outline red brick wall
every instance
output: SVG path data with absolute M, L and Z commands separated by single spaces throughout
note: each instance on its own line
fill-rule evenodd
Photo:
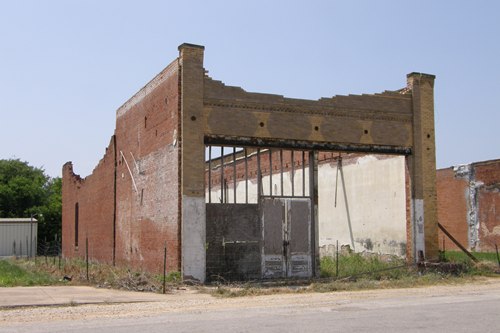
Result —
M 500 247 L 500 191 L 498 187 L 492 190 L 482 189 L 479 192 L 479 200 L 480 204 L 479 211 L 480 231 L 479 229 L 480 247 L 480 251 L 495 251 L 495 244 Z
M 270 167 L 272 163 L 272 169 L 273 177 L 280 177 L 281 169 L 281 163 L 279 149 L 272 149 L 271 164 L 269 158 L 269 150 L 262 149 L 260 155 L 261 176 L 268 176 L 270 173 Z M 256 149 L 247 149 L 247 172 L 249 181 L 256 182 L 258 170 L 258 164 L 257 160 Z M 224 153 L 224 178 L 228 184 L 234 184 L 234 173 L 233 164 L 232 148 L 225 148 Z M 220 189 L 221 180 L 220 169 L 220 158 L 213 158 L 212 164 L 211 185 L 213 189 Z M 236 154 L 236 177 L 237 181 L 245 181 L 245 173 L 244 152 L 239 150 Z M 308 152 L 305 152 L 303 161 L 302 160 L 302 151 L 295 151 L 293 161 L 294 167 L 297 172 L 302 169 L 303 162 L 306 168 L 309 166 Z M 283 172 L 290 172 L 292 168 L 291 150 L 283 150 L 282 159 L 283 157 Z M 208 163 L 207 161 L 205 176 L 205 185 L 208 189 Z M 319 152 L 319 156 L 320 161 L 326 160 L 326 153 Z M 268 189 L 265 189 L 268 195 Z
M 500 182 L 500 160 L 494 160 L 490 161 L 473 163 L 474 170 L 475 176 L 476 181 L 482 182 L 485 186 L 498 185 Z
M 479 236 L 480 251 L 495 251 L 495 244 L 500 247 L 500 160 L 491 161 L 474 164 L 475 174 L 475 180 L 483 183 L 478 192 L 479 211 L 478 213 L 480 225 Z
M 178 235 L 179 230 L 178 163 L 178 149 L 176 133 L 178 126 L 178 73 L 177 62 L 173 62 L 155 80 L 162 81 L 157 86 L 148 88 L 146 94 L 128 102 L 118 113 L 116 132 L 117 140 L 117 150 L 120 156 L 117 168 L 117 261 L 131 264 L 135 267 L 152 271 L 161 271 L 163 263 L 163 248 L 167 245 L 167 271 L 179 270 L 179 253 L 180 249 Z M 127 161 L 135 181 L 134 185 L 125 161 Z
M 468 184 L 467 180 L 455 177 L 455 173 L 453 168 L 442 169 L 438 170 L 436 179 L 437 187 L 438 217 L 438 222 L 446 228 L 464 247 L 468 247 L 468 232 L 467 209 L 466 199 Z M 438 234 L 440 250 L 443 250 L 443 236 L 445 243 L 444 245 L 446 250 L 454 250 L 459 248 L 439 230 Z
M 86 237 L 89 242 L 89 257 L 104 262 L 112 262 L 113 246 L 114 182 L 114 172 L 115 154 L 112 139 L 103 157 L 91 175 L 83 179 L 73 173 L 72 165 L 68 163 L 63 166 L 63 213 L 62 217 L 63 221 L 62 227 L 63 253 L 64 257 L 85 257 L 85 249 Z M 78 202 L 79 209 L 78 247 L 75 243 L 75 206 Z
M 164 70 L 128 101 L 118 110 L 115 133 L 116 143 L 116 263 L 154 272 L 162 272 L 163 266 L 164 245 L 167 245 L 167 271 L 176 271 L 180 270 L 179 217 L 179 182 L 178 178 L 179 162 L 178 156 L 179 86 L 178 64 L 176 59 Z M 115 169 L 114 153 L 112 141 L 105 156 L 90 176 L 83 179 L 73 174 L 71 164 L 66 164 L 63 171 L 63 252 L 66 257 L 84 256 L 86 234 L 89 239 L 89 255 L 91 259 L 111 262 L 113 250 L 113 232 Z M 79 250 L 75 251 L 74 240 L 75 201 L 79 203 Z
M 479 226 L 478 239 L 478 247 L 474 250 L 485 251 L 495 251 L 495 244 L 500 244 L 500 160 L 478 162 L 470 165 L 471 173 L 462 177 L 456 177 L 453 168 L 437 170 L 438 217 L 440 223 L 463 245 L 468 249 L 472 246 L 468 241 L 468 209 L 476 209 Z M 469 198 L 469 177 L 471 177 L 471 185 L 477 189 L 476 198 Z M 445 236 L 445 249 L 458 249 L 455 245 Z M 440 247 L 442 248 L 443 233 L 439 232 Z M 468 207 L 468 199 L 470 202 Z
M 269 150 L 265 149 L 261 149 L 260 158 L 261 172 L 262 176 L 268 176 L 271 165 L 273 177 L 280 177 L 281 167 L 280 149 L 272 149 L 271 163 L 269 159 Z M 224 178 L 228 184 L 233 184 L 234 172 L 232 161 L 233 159 L 232 153 L 233 151 L 231 147 L 226 147 L 224 151 Z M 247 171 L 249 181 L 256 181 L 257 177 L 258 167 L 257 158 L 255 154 L 257 150 L 248 148 L 247 151 Z M 211 187 L 214 189 L 220 189 L 221 180 L 220 169 L 220 157 L 214 158 L 212 162 Z M 236 177 L 237 181 L 245 181 L 245 174 L 244 151 L 236 151 Z M 302 161 L 302 151 L 295 151 L 293 158 L 294 171 L 298 172 L 302 172 L 303 163 L 307 169 L 309 165 L 309 154 L 306 150 L 304 156 L 304 161 Z M 320 151 L 318 154 L 318 164 L 330 163 L 336 169 L 339 152 L 334 152 Z M 282 156 L 283 164 L 283 173 L 291 172 L 292 168 L 292 159 L 291 150 L 283 150 Z M 358 157 L 366 154 L 356 153 L 341 153 L 342 165 L 346 166 L 356 162 Z M 206 162 L 205 185 L 208 189 L 208 162 Z M 377 154 L 377 159 L 391 158 L 392 155 Z M 265 191 L 269 192 L 267 188 Z

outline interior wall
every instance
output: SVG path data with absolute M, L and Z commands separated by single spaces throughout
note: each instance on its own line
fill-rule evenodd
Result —
M 367 155 L 355 155 L 350 158 L 344 159 L 337 175 L 337 163 L 333 161 L 329 163 L 320 163 L 318 168 L 319 176 L 319 244 L 321 256 L 334 255 L 337 241 L 340 247 L 348 245 L 355 252 L 367 252 L 405 256 L 406 252 L 406 197 L 405 174 L 405 158 L 401 156 Z
M 347 245 L 356 252 L 367 252 L 406 256 L 407 226 L 405 162 L 405 156 L 344 154 L 342 165 L 337 175 L 337 154 L 321 152 L 319 156 L 318 168 L 319 200 L 318 216 L 319 220 L 319 244 L 321 256 L 334 255 L 337 240 L 340 246 Z M 257 203 L 258 186 L 255 170 L 256 157 L 252 154 L 247 161 L 247 169 L 252 170 L 246 186 L 244 176 L 244 163 L 242 159 L 237 160 L 236 203 L 245 203 L 245 192 L 248 187 L 248 203 Z M 273 153 L 274 166 L 278 168 L 273 172 L 272 178 L 266 173 L 269 169 L 269 155 L 267 150 L 261 153 L 262 182 L 263 194 L 268 195 L 281 195 L 281 180 L 278 153 L 277 149 Z M 301 164 L 301 154 L 295 154 L 295 165 L 293 181 L 296 195 L 302 195 L 303 174 L 306 174 L 304 195 L 309 196 L 309 169 L 306 165 L 303 171 Z M 224 202 L 234 203 L 234 192 L 232 156 L 226 157 L 224 177 L 227 181 Z M 215 162 L 212 171 L 211 202 L 221 203 L 220 171 L 219 162 Z M 289 162 L 290 154 L 287 150 L 283 154 L 285 167 L 283 174 L 283 196 L 291 195 L 292 173 Z M 208 203 L 208 185 L 206 199 Z

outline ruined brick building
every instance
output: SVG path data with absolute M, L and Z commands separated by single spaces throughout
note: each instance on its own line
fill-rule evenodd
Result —
M 471 250 L 484 252 L 495 251 L 495 245 L 500 246 L 500 160 L 488 160 L 469 164 L 459 165 L 448 168 L 437 170 L 437 185 L 439 222 L 465 247 Z M 439 231 L 440 249 L 457 249 L 456 245 Z
M 318 275 L 320 246 L 331 244 L 332 238 L 319 235 L 330 227 L 320 220 L 322 199 L 331 204 L 336 198 L 333 190 L 322 191 L 325 181 L 321 179 L 321 160 L 338 164 L 338 154 L 370 153 L 383 163 L 393 161 L 398 174 L 389 207 L 397 207 L 399 228 L 404 233 L 398 245 L 409 260 L 437 257 L 438 251 L 434 126 L 434 75 L 408 73 L 406 88 L 371 95 L 337 96 L 314 101 L 286 98 L 282 96 L 247 92 L 238 87 L 230 87 L 209 77 L 203 66 L 204 47 L 184 43 L 179 48 L 179 56 L 116 111 L 116 128 L 104 156 L 90 175 L 84 179 L 73 173 L 71 161 L 63 166 L 63 256 L 83 258 L 87 239 L 90 259 L 158 271 L 163 261 L 163 247 L 167 247 L 167 271 L 182 271 L 183 277 L 204 281 L 230 263 L 235 278 L 258 278 Z M 364 236 L 358 239 L 352 235 L 349 240 L 354 246 L 373 247 L 373 241 Z M 385 171 L 374 176 L 391 183 L 391 167 L 381 166 Z M 355 218 L 347 206 L 345 216 L 352 234 Z M 226 150 L 221 158 L 210 156 L 214 149 Z M 343 189 L 344 204 L 358 196 L 348 197 Z M 350 178 L 347 172 L 339 175 L 356 183 L 356 177 Z M 372 161 L 366 158 L 358 160 L 358 165 Z

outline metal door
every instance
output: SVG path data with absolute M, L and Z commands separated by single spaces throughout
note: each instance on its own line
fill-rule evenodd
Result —
M 261 226 L 259 214 L 259 209 L 257 204 L 206 204 L 207 225 L 206 234 L 206 272 L 208 281 L 215 280 L 221 278 L 228 280 L 240 280 L 259 279 L 261 276 Z
M 261 198 L 262 248 L 262 278 L 269 278 L 292 277 L 312 277 L 311 262 L 311 206 L 310 199 L 286 198 Z

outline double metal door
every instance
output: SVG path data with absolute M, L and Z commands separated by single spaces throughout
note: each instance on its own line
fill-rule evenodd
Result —
M 307 278 L 312 276 L 311 239 L 311 201 L 307 198 L 285 198 L 265 197 L 261 199 L 261 212 L 262 234 L 263 239 L 262 246 L 262 278 L 303 277 Z

